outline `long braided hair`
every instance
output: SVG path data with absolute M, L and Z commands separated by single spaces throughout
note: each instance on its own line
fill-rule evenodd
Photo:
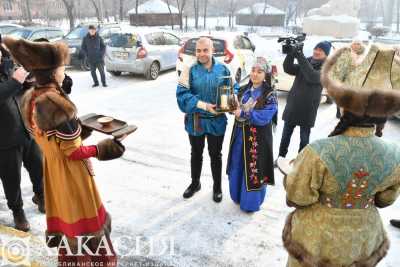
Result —
M 331 137 L 343 134 L 349 127 L 371 127 L 376 126 L 376 128 L 375 135 L 379 137 L 383 136 L 383 129 L 387 120 L 387 118 L 381 118 L 365 116 L 358 116 L 350 112 L 346 111 L 344 111 L 343 115 L 340 119 L 339 123 L 338 124 L 335 128 L 329 135 L 329 137 Z

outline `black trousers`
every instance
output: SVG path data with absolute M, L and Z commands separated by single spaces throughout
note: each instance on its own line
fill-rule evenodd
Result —
M 99 84 L 96 72 L 97 68 L 98 69 L 100 74 L 102 84 L 105 85 L 106 83 L 105 73 L 104 68 L 104 63 L 102 62 L 99 62 L 95 63 L 90 63 L 90 69 L 94 84 Z
M 33 139 L 27 140 L 25 144 L 6 150 L 0 150 L 0 176 L 3 186 L 7 201 L 7 204 L 10 209 L 14 211 L 23 208 L 23 203 L 21 193 L 21 168 L 23 164 L 29 174 L 33 187 L 33 192 L 39 194 L 43 194 L 43 172 L 41 151 L 35 141 Z
M 291 125 L 285 122 L 284 125 L 279 151 L 279 156 L 283 157 L 287 157 L 286 156 L 288 152 L 288 148 L 290 144 L 291 137 L 296 126 L 295 125 Z M 310 135 L 311 131 L 311 127 L 305 126 L 300 126 L 300 144 L 298 152 L 301 152 L 305 146 L 309 144 Z
M 224 136 L 217 136 L 209 135 L 195 136 L 189 135 L 190 142 L 191 146 L 191 173 L 192 183 L 197 184 L 200 182 L 200 178 L 202 169 L 203 159 L 203 152 L 205 144 L 205 141 L 207 138 L 208 150 L 211 161 L 211 166 L 212 176 L 214 181 L 214 185 L 213 189 L 217 192 L 221 192 L 222 163 L 222 152 L 221 154 L 224 138 Z

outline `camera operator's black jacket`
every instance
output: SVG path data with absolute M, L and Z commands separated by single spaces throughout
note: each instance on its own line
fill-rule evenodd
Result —
M 8 149 L 25 144 L 27 140 L 31 138 L 28 131 L 26 129 L 21 116 L 18 100 L 19 96 L 23 93 L 23 87 L 20 83 L 13 79 L 8 80 L 4 77 L 0 77 L 0 123 L 1 127 L 0 134 L 0 150 Z
M 296 77 L 288 96 L 286 106 L 283 115 L 283 120 L 290 125 L 300 126 L 313 127 L 315 123 L 318 108 L 321 100 L 322 86 L 320 80 L 320 71 L 324 61 L 315 61 L 310 58 L 305 58 L 302 52 L 296 52 L 296 55 L 287 55 L 283 64 L 284 70 L 288 74 L 297 76 Z M 299 64 L 294 64 L 295 57 L 297 58 Z

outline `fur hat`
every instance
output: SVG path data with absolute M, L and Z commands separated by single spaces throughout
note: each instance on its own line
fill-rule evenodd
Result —
M 388 117 L 400 112 L 400 88 L 356 88 L 343 84 L 341 81 L 335 80 L 331 77 L 330 72 L 333 68 L 342 54 L 350 49 L 347 46 L 338 50 L 330 57 L 326 60 L 321 73 L 321 83 L 326 88 L 329 95 L 334 99 L 338 106 L 359 116 L 382 117 Z
M 16 39 L 9 37 L 4 37 L 2 40 L 3 43 L 10 52 L 13 58 L 27 70 L 29 71 L 36 70 L 47 70 L 54 69 L 60 66 L 67 65 L 69 62 L 69 50 L 67 45 L 63 43 L 33 42 L 21 39 Z

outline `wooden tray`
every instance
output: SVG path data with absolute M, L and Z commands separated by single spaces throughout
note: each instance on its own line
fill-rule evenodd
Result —
M 113 120 L 110 125 L 104 126 L 97 122 L 97 118 L 98 119 L 105 116 L 104 115 L 94 114 L 96 113 L 92 113 L 83 116 L 79 118 L 81 122 L 82 125 L 90 129 L 109 135 L 111 135 L 118 139 L 123 139 L 128 135 L 136 131 L 138 127 L 134 125 L 129 125 L 124 121 L 116 119 Z

